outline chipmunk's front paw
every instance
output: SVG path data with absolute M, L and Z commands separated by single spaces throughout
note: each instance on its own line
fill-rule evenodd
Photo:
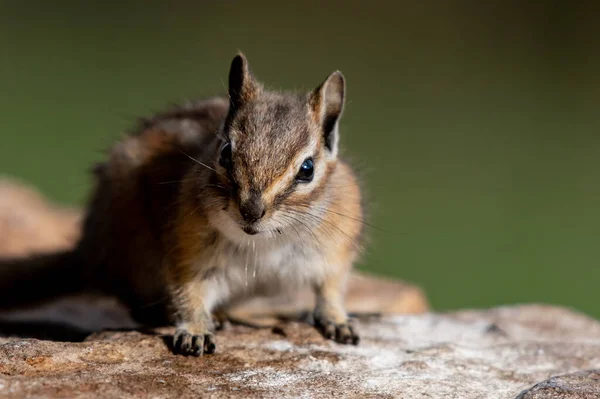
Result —
M 321 332 L 326 339 L 331 339 L 342 344 L 349 344 L 358 345 L 360 338 L 354 329 L 354 327 L 347 321 L 343 323 L 336 323 L 330 320 L 324 320 L 317 318 L 315 321 L 317 329 Z
M 188 330 L 178 329 L 174 335 L 173 340 L 174 353 L 190 356 L 201 356 L 203 353 L 208 354 L 214 354 L 216 347 L 213 333 L 195 334 L 191 334 Z

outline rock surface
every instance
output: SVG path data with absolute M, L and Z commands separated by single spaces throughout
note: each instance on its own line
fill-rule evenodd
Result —
M 336 397 L 461 398 L 597 398 L 600 387 L 597 372 L 580 373 L 550 379 L 525 392 L 527 388 L 554 375 L 600 368 L 600 322 L 563 308 L 529 305 L 478 311 L 464 311 L 445 314 L 399 315 L 357 322 L 363 337 L 360 346 L 343 346 L 325 341 L 312 327 L 298 323 L 288 323 L 274 329 L 256 329 L 238 326 L 228 328 L 217 334 L 218 351 L 215 355 L 199 358 L 174 356 L 168 348 L 170 330 L 150 332 L 126 331 L 104 332 L 91 335 L 85 342 L 74 343 L 12 338 L 0 345 L 0 397 L 72 398 L 109 397 L 127 398 L 264 397 L 274 398 L 291 397 L 321 398 Z
M 68 248 L 79 238 L 79 225 L 82 213 L 78 210 L 59 206 L 50 203 L 34 189 L 25 185 L 9 180 L 0 178 L 0 256 L 20 256 L 39 251 L 48 251 Z
M 559 399 L 595 399 L 600 398 L 600 370 L 589 370 L 565 375 L 557 376 L 535 385 L 534 387 L 523 392 L 517 399 L 550 399 L 554 398 Z
M 309 309 L 314 299 L 306 292 L 274 299 L 258 298 L 233 311 L 230 316 L 240 321 L 269 328 L 230 326 L 217 334 L 217 354 L 201 358 L 189 358 L 173 355 L 169 348 L 171 329 L 140 330 L 118 303 L 108 298 L 68 298 L 32 311 L 0 315 L 0 359 L 0 398 L 98 398 L 295 397 L 318 398 L 338 397 L 457 398 L 491 398 L 548 399 L 600 398 L 600 322 L 561 307 L 527 305 L 476 311 L 461 311 L 443 314 L 425 313 L 429 304 L 420 289 L 407 283 L 355 274 L 351 278 L 347 305 L 350 310 L 363 316 L 357 323 L 362 339 L 360 346 L 342 346 L 326 341 L 311 327 L 304 323 L 282 323 L 274 316 L 293 315 Z M 81 211 L 61 208 L 49 203 L 34 190 L 6 181 L 0 181 L 0 256 L 21 256 L 32 252 L 67 248 L 77 240 Z M 364 317 L 371 313 L 381 313 L 385 316 Z M 108 328 L 113 331 L 89 333 Z

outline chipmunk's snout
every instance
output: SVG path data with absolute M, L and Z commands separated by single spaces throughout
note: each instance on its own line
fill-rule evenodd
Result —
M 261 219 L 266 213 L 266 208 L 264 203 L 260 197 L 260 195 L 253 195 L 248 199 L 240 202 L 239 210 L 244 220 L 248 223 L 255 223 Z

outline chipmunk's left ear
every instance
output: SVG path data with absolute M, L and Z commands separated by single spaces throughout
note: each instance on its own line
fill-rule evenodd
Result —
M 232 61 L 229 74 L 229 97 L 234 108 L 238 107 L 242 104 L 251 101 L 257 96 L 260 89 L 260 84 L 258 83 L 250 72 L 248 62 L 244 54 L 240 52 Z
M 321 126 L 325 145 L 333 156 L 337 155 L 338 139 L 338 122 L 343 112 L 345 95 L 345 79 L 343 75 L 340 71 L 335 71 L 316 89 L 310 95 L 309 103 L 313 117 Z

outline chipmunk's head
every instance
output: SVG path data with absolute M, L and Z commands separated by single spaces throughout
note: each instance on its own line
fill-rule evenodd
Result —
M 226 139 L 221 145 L 215 167 L 219 173 L 220 183 L 231 190 L 222 220 L 231 234 L 239 234 L 239 239 L 256 234 L 270 236 L 287 231 L 298 231 L 317 222 L 317 218 L 323 215 L 327 198 L 327 185 L 336 165 L 338 146 L 338 122 L 343 111 L 345 84 L 343 75 L 339 72 L 334 72 L 320 85 L 309 94 L 283 93 L 266 90 L 250 73 L 246 58 L 240 53 L 232 62 L 229 77 L 230 107 L 222 133 Z

